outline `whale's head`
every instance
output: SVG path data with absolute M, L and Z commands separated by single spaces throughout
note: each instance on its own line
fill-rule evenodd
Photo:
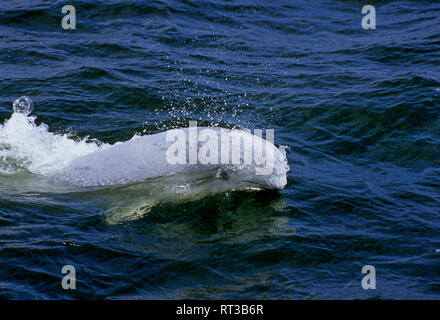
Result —
M 266 141 L 266 148 L 262 158 L 263 160 L 257 161 L 253 160 L 251 164 L 228 165 L 221 168 L 223 176 L 229 179 L 233 179 L 238 184 L 243 183 L 248 185 L 257 189 L 272 190 L 283 190 L 287 184 L 287 174 L 290 168 L 289 167 L 286 155 L 286 151 L 283 146 L 278 147 Z
M 287 175 L 289 168 L 285 146 L 277 147 L 273 142 L 273 132 L 267 131 L 266 136 L 267 140 L 261 137 L 262 133 L 256 135 L 248 132 L 244 132 L 240 130 L 231 131 L 232 136 L 237 135 L 241 136 L 244 143 L 242 157 L 242 164 L 238 166 L 242 171 L 240 179 L 256 184 L 262 189 L 279 190 L 283 189 L 287 183 Z M 252 155 L 252 160 L 249 164 L 249 155 L 246 162 L 246 154 Z M 231 152 L 240 152 L 232 149 Z

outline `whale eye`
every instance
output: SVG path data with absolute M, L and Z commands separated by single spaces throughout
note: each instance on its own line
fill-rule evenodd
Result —
M 225 180 L 229 179 L 228 178 L 228 175 L 226 171 L 221 168 L 219 168 L 216 174 L 216 177 L 221 178 Z

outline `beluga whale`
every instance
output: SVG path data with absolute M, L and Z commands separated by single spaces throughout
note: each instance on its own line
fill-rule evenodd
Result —
M 218 178 L 246 183 L 251 187 L 263 189 L 283 189 L 287 182 L 286 175 L 286 167 L 287 163 L 285 153 L 270 142 L 257 135 L 238 129 L 226 129 L 215 127 L 197 127 L 193 125 L 188 128 L 173 129 L 152 135 L 136 136 L 127 142 L 121 142 L 75 159 L 64 168 L 57 173 L 59 177 L 73 184 L 84 186 L 105 186 L 126 184 L 142 180 L 177 174 L 200 174 L 206 172 L 209 176 L 214 170 Z
M 121 201 L 118 202 L 118 213 L 112 210 L 112 220 L 134 219 L 143 215 L 158 203 L 186 199 L 199 199 L 211 194 L 240 190 L 282 190 L 286 185 L 289 168 L 285 149 L 274 144 L 274 130 L 266 130 L 264 139 L 262 130 L 229 129 L 218 127 L 199 127 L 195 121 L 190 121 L 188 127 L 171 129 L 154 134 L 140 136 L 136 135 L 129 140 L 112 144 L 98 144 L 88 141 L 74 141 L 67 136 L 50 133 L 44 124 L 37 126 L 29 115 L 34 107 L 30 97 L 21 97 L 14 102 L 14 113 L 1 128 L 4 137 L 0 134 L 0 141 L 10 145 L 8 153 L 15 148 L 18 154 L 32 159 L 22 162 L 29 164 L 27 169 L 35 173 L 43 175 L 58 185 L 65 184 L 89 192 L 96 192 L 105 197 L 110 194 L 114 197 L 126 200 L 121 212 Z M 17 138 L 12 134 L 13 126 L 21 126 L 21 134 L 26 134 L 26 139 L 34 140 L 27 144 L 19 143 Z M 47 143 L 51 143 L 47 147 L 34 145 Z M 46 148 L 50 153 L 42 154 Z M 38 134 L 44 136 L 38 141 Z M 137 194 L 135 198 L 127 194 Z M 36 150 L 42 153 L 36 156 Z

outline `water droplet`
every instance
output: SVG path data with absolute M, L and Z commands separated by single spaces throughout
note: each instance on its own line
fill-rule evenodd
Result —
M 32 112 L 34 108 L 34 104 L 31 98 L 27 96 L 22 96 L 14 101 L 13 104 L 13 111 L 16 113 L 21 113 L 27 116 Z

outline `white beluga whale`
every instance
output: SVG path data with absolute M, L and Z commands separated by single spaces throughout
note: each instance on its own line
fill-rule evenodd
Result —
M 249 188 L 272 189 L 283 189 L 287 182 L 286 175 L 288 168 L 285 152 L 261 137 L 242 130 L 235 129 L 231 130 L 215 127 L 188 127 L 190 128 L 174 129 L 156 134 L 136 137 L 128 141 L 115 144 L 77 158 L 59 172 L 56 176 L 72 184 L 83 186 L 101 186 L 122 185 L 143 180 L 178 174 L 201 174 L 212 175 L 212 171 L 219 178 L 244 184 L 248 184 Z
M 81 197 L 101 201 L 107 213 L 107 221 L 114 222 L 139 218 L 160 203 L 198 200 L 216 194 L 238 190 L 279 190 L 284 188 L 287 183 L 287 173 L 289 169 L 285 149 L 276 147 L 273 142 L 274 138 L 273 130 L 267 130 L 263 139 L 263 130 L 255 130 L 253 134 L 246 130 L 215 127 L 197 127 L 196 122 L 190 122 L 189 127 L 169 130 L 151 135 L 135 136 L 130 140 L 113 144 L 98 143 L 86 139 L 74 140 L 67 134 L 50 133 L 46 124 L 35 125 L 35 117 L 29 116 L 33 109 L 33 101 L 27 97 L 21 97 L 13 103 L 14 114 L 0 126 L 0 173 L 10 177 L 3 180 L 16 181 L 14 188 L 33 192 L 35 188 L 40 191 L 62 193 L 71 192 L 76 193 Z M 22 174 L 24 179 L 17 180 Z

